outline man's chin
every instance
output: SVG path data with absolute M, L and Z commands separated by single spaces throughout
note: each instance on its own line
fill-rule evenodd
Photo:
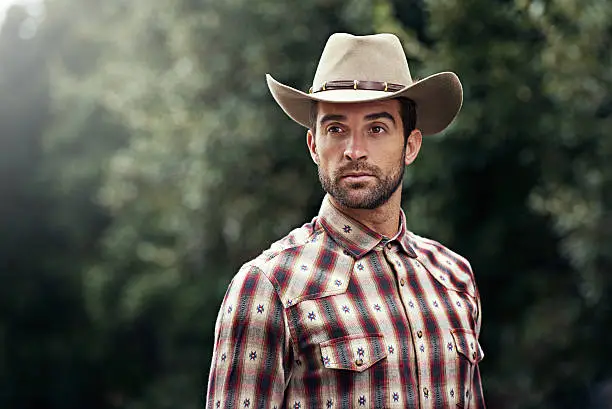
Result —
M 348 193 L 346 194 L 353 192 L 358 192 L 358 194 L 368 193 L 366 192 L 371 189 L 370 184 L 367 182 L 354 182 L 350 183 L 348 182 L 344 182 L 346 183 L 342 183 L 343 187 L 342 189 Z
M 336 195 L 332 195 L 337 202 L 341 205 L 347 208 L 356 209 L 373 209 L 372 205 L 374 201 L 370 193 L 366 191 L 360 192 L 354 192 L 356 191 L 349 192 L 345 191 L 341 193 Z

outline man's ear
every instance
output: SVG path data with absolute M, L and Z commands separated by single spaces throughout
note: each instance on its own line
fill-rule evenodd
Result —
M 422 143 L 422 135 L 419 129 L 414 129 L 409 136 L 406 144 L 405 161 L 405 165 L 410 165 L 416 158 L 420 150 Z
M 318 160 L 318 156 L 316 142 L 315 136 L 310 128 L 309 130 L 308 128 L 307 135 L 307 143 L 309 150 L 311 156 L 314 163 L 318 165 L 319 161 Z

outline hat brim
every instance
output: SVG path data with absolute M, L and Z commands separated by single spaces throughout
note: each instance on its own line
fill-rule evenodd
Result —
M 416 127 L 425 135 L 430 135 L 438 133 L 445 129 L 453 120 L 461 108 L 463 95 L 462 86 L 457 75 L 451 72 L 443 72 L 432 75 L 414 83 L 396 92 L 391 92 L 368 90 L 341 89 L 322 91 L 311 94 L 292 88 L 277 81 L 270 74 L 266 75 L 267 84 L 275 100 L 289 117 L 298 123 L 308 128 L 309 126 L 312 101 L 319 101 L 335 103 L 355 103 L 385 100 L 401 97 L 405 97 L 414 101 L 416 105 L 417 121 Z

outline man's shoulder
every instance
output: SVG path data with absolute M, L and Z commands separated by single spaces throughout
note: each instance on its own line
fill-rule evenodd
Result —
M 457 290 L 467 292 L 473 295 L 477 293 L 474 275 L 470 264 L 467 258 L 452 250 L 446 246 L 435 240 L 410 233 L 410 238 L 414 245 L 418 258 L 439 281 L 441 281 L 444 285 L 452 287 Z
M 304 300 L 346 290 L 354 261 L 336 242 L 331 239 L 321 225 L 315 220 L 295 229 L 279 240 L 275 242 L 258 256 L 244 264 L 235 279 L 246 274 L 256 274 L 270 282 L 275 291 L 285 306 L 294 305 Z M 332 274 L 324 273 L 333 268 Z
M 467 258 L 452 250 L 448 247 L 435 240 L 417 235 L 413 233 L 410 233 L 410 237 L 416 245 L 417 249 L 415 250 L 425 253 L 430 257 L 435 258 L 440 258 L 444 259 L 444 262 L 449 261 L 462 267 L 471 270 L 471 267 Z
M 287 235 L 272 243 L 269 248 L 265 250 L 256 257 L 246 262 L 242 268 L 256 268 L 265 273 L 269 271 L 282 260 L 284 256 L 295 252 L 299 252 L 303 247 L 316 243 L 316 237 L 322 233 L 320 225 L 314 222 L 307 223 L 290 231 Z

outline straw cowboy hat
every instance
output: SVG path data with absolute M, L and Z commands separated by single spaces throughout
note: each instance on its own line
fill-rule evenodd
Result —
M 414 101 L 416 105 L 417 121 L 416 126 L 425 135 L 435 134 L 445 129 L 452 121 L 457 114 L 462 104 L 462 87 L 457 75 L 451 72 L 438 73 L 417 81 L 412 80 L 404 50 L 398 38 L 391 34 L 380 34 L 364 36 L 355 36 L 344 33 L 336 33 L 329 38 L 322 53 L 314 78 L 312 86 L 308 93 L 293 88 L 276 81 L 270 74 L 266 74 L 267 84 L 274 98 L 289 117 L 305 127 L 309 127 L 312 101 L 321 101 L 337 103 L 355 103 L 405 97 Z

